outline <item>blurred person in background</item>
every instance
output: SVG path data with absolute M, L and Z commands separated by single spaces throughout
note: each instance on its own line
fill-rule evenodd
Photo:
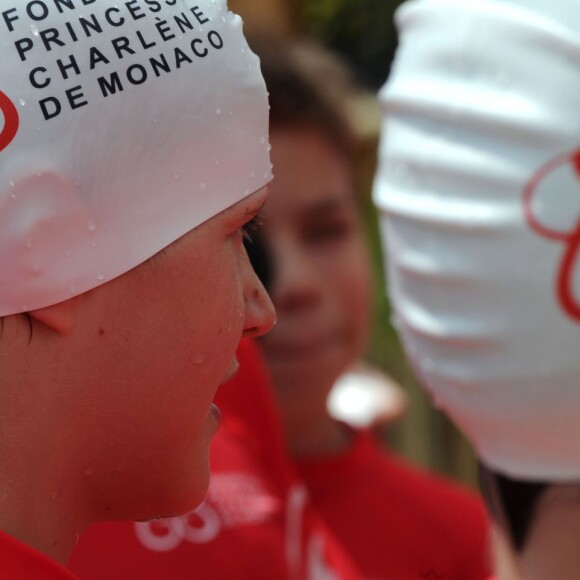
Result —
M 463 578 L 468 579 L 485 578 L 490 571 L 486 516 L 478 497 L 457 485 L 414 468 L 392 454 L 367 430 L 354 429 L 332 418 L 327 409 L 327 398 L 337 379 L 362 359 L 368 340 L 371 311 L 371 270 L 359 207 L 360 198 L 354 178 L 353 155 L 356 144 L 343 104 L 355 93 L 348 74 L 334 56 L 313 45 L 280 46 L 254 43 L 271 96 L 270 132 L 275 175 L 269 202 L 263 213 L 263 226 L 247 249 L 257 272 L 269 290 L 278 312 L 278 323 L 271 335 L 260 341 L 278 404 L 287 448 L 316 508 L 367 578 Z
M 388 251 L 390 290 L 408 354 L 434 401 L 458 423 L 474 444 L 481 461 L 482 485 L 495 525 L 499 557 L 498 578 L 522 577 L 526 580 L 574 580 L 580 577 L 580 350 L 580 304 L 578 285 L 580 142 L 580 6 L 576 0 L 486 0 L 468 3 L 452 0 L 409 1 L 397 16 L 402 41 L 391 78 L 381 95 L 386 112 L 379 170 L 374 196 L 383 217 Z

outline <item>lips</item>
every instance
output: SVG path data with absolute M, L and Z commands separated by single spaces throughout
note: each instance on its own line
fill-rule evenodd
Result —
M 219 423 L 221 419 L 221 412 L 219 408 L 216 404 L 212 403 L 210 406 L 209 413 L 215 420 L 215 421 Z
M 227 372 L 221 384 L 224 384 L 230 380 L 235 376 L 239 369 L 240 365 L 237 359 L 237 358 L 234 357 L 231 362 Z
M 298 340 L 264 340 L 264 346 L 270 356 L 278 358 L 307 358 L 320 356 L 325 353 L 341 346 L 344 342 L 344 334 L 338 331 L 314 337 L 310 336 L 305 336 Z

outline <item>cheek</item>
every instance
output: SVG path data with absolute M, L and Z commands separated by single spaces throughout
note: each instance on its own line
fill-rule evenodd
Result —
M 370 317 L 372 302 L 372 284 L 371 267 L 369 257 L 365 250 L 359 257 L 357 261 L 357 269 L 353 273 L 351 280 L 352 280 L 351 296 L 355 307 L 359 309 L 359 313 L 364 314 L 366 318 Z
M 240 275 L 240 266 L 236 248 L 227 246 L 225 251 L 216 256 L 212 267 L 204 277 L 204 287 L 195 317 L 191 322 L 191 326 L 196 328 L 195 333 L 189 332 L 192 336 L 190 348 L 193 370 L 202 377 L 220 381 L 228 368 L 242 334 L 244 309 L 242 281 Z
M 130 322 L 120 321 L 115 333 L 111 328 L 111 338 L 117 338 L 117 359 L 123 363 L 119 371 L 125 390 L 141 393 L 138 412 L 151 417 L 171 416 L 178 409 L 176 418 L 204 417 L 216 390 L 227 371 L 241 334 L 242 318 L 242 302 L 236 257 L 232 249 L 227 245 L 216 252 L 207 251 L 203 259 L 189 261 L 184 267 L 168 273 L 157 293 L 141 303 L 134 297 L 135 308 Z
M 320 255 L 318 267 L 323 271 L 330 282 L 330 286 L 337 296 L 345 313 L 362 325 L 366 326 L 370 313 L 371 299 L 372 293 L 370 260 L 364 242 L 356 237 L 331 255 Z
M 357 344 L 357 348 L 364 349 L 370 334 L 371 301 L 371 292 L 370 273 L 368 268 L 363 265 L 351 269 L 350 276 L 345 281 L 345 292 L 348 303 L 347 313 L 350 318 L 351 327 Z

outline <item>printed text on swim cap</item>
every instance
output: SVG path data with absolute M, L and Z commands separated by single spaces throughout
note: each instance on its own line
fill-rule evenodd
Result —
M 99 11 L 99 0 L 34 0 L 2 11 L 0 23 L 14 38 L 13 47 L 19 61 L 30 67 L 27 71 L 28 81 L 38 95 L 37 101 L 45 121 L 90 104 L 88 95 L 110 98 L 132 86 L 143 85 L 152 79 L 166 75 L 207 56 L 213 51 L 222 49 L 225 43 L 218 31 L 211 28 L 211 21 L 199 6 L 176 0 L 130 0 Z M 97 90 L 85 91 L 86 82 L 97 82 Z M 110 40 L 96 44 L 96 40 L 103 34 L 111 35 Z M 145 57 L 137 63 L 133 59 L 141 55 Z M 58 26 L 54 26 L 55 16 L 59 17 Z M 129 59 L 131 64 L 123 65 Z

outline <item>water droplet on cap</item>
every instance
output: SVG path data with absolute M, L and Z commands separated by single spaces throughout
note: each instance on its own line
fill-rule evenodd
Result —
M 215 113 L 216 111 L 216 115 L 219 115 L 217 116 L 221 115 L 222 112 L 221 108 L 216 108 Z
M 26 104 L 26 103 L 25 99 L 21 98 L 20 97 L 19 101 L 22 106 L 25 106 Z
M 40 275 L 41 271 L 41 269 L 39 265 L 33 265 L 32 268 L 32 273 L 36 276 Z
M 96 223 L 92 220 L 90 220 L 88 224 L 88 230 L 92 232 L 96 230 Z
M 29 250 L 30 249 L 33 247 L 32 240 L 29 236 L 26 241 L 26 246 Z
M 204 182 L 202 182 L 199 184 L 199 188 L 201 189 L 205 189 L 207 186 L 208 185 Z
M 34 36 L 38 36 L 39 35 L 39 31 L 37 26 L 33 24 L 30 25 L 30 31 L 31 29 L 32 33 Z
M 266 144 L 267 139 L 266 137 L 262 137 L 260 140 L 260 144 L 264 145 L 265 144 Z
M 98 274 L 97 275 L 97 280 L 102 281 L 106 278 L 105 277 L 104 274 L 100 273 Z
M 75 295 L 77 292 L 76 286 L 75 285 L 71 285 L 69 288 L 69 291 L 71 295 Z

